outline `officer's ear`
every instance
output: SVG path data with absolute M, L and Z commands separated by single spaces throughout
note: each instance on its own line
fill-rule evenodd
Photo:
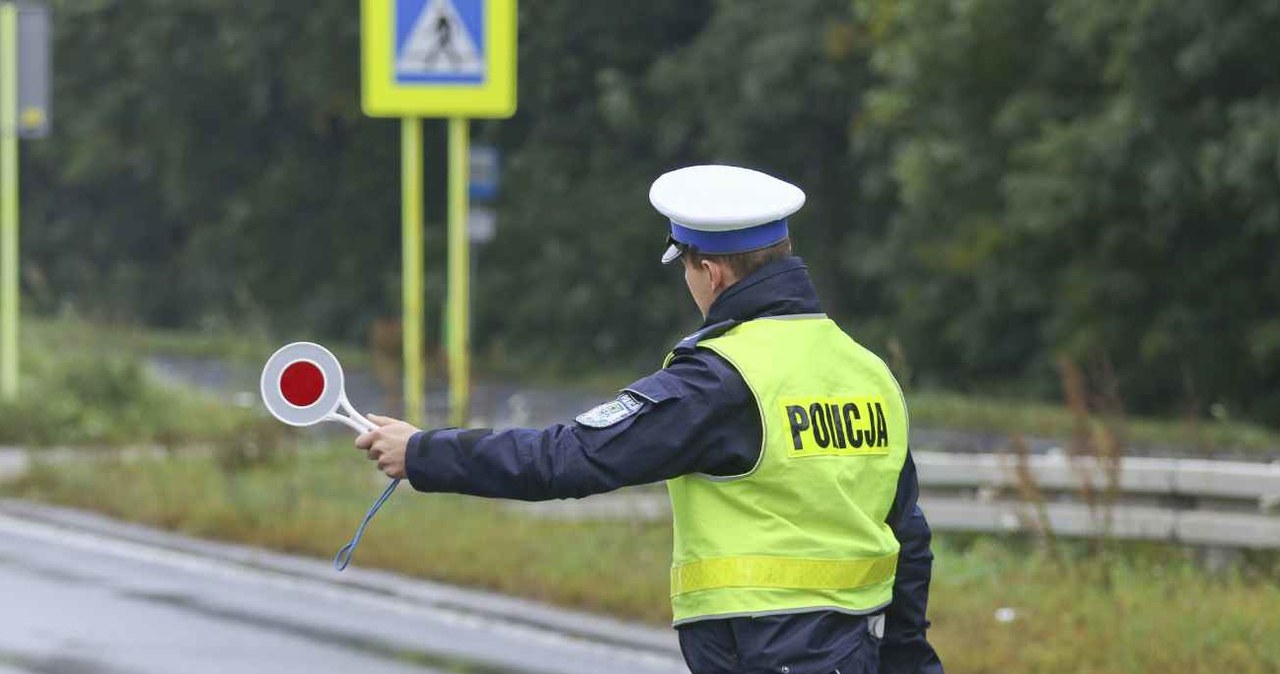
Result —
M 708 273 L 711 289 L 714 293 L 718 294 L 729 287 L 735 280 L 731 271 L 725 263 L 716 259 L 701 258 L 700 263 Z

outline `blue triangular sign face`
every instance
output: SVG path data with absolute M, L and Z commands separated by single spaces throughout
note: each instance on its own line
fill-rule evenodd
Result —
M 483 81 L 485 66 L 481 35 L 483 20 L 483 0 L 459 0 L 463 10 L 452 0 L 397 0 L 397 50 L 395 58 L 396 79 L 402 82 L 434 82 L 479 83 Z

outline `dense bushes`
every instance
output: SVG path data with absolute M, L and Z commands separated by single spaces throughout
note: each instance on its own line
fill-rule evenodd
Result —
M 809 259 L 829 311 L 871 347 L 909 365 L 915 385 L 1057 394 L 1052 362 L 1063 353 L 1113 373 L 1125 401 L 1139 410 L 1280 419 L 1280 74 L 1271 64 L 1280 8 L 1274 1 L 936 0 L 656 1 L 627 8 L 581 0 L 521 2 L 520 113 L 510 121 L 475 123 L 474 137 L 502 147 L 505 170 L 496 241 L 478 253 L 476 346 L 507 363 L 577 369 L 656 363 L 667 344 L 698 320 L 675 273 L 656 264 L 665 225 L 646 203 L 647 183 L 662 170 L 692 162 L 733 161 L 771 170 L 806 187 L 811 201 L 795 221 L 798 252 Z M 361 341 L 372 319 L 398 313 L 398 125 L 361 116 L 358 97 L 358 5 L 339 0 L 302 3 L 56 2 L 56 132 L 25 153 L 23 240 L 28 306 L 166 325 L 265 327 Z M 438 339 L 444 260 L 441 227 L 433 223 L 427 236 L 429 328 Z M 428 125 L 428 220 L 443 221 L 443 123 Z

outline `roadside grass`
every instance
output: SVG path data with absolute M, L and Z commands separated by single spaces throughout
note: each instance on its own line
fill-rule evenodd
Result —
M 229 364 L 257 367 L 287 339 L 274 340 L 260 330 L 179 331 L 96 323 L 74 318 L 55 319 L 23 317 L 23 346 L 66 359 L 93 358 L 137 360 L 156 354 L 224 359 Z M 908 391 L 908 401 L 913 423 L 918 428 L 946 429 L 1003 435 L 1021 435 L 1064 439 L 1071 436 L 1075 421 L 1072 413 L 1061 404 L 928 390 Z M 1125 420 L 1126 440 L 1133 447 L 1169 447 L 1188 454 L 1212 454 L 1280 456 L 1280 430 L 1226 417 L 1196 420 L 1129 417 Z M 478 377 L 492 376 L 521 381 L 533 386 L 574 388 L 608 394 L 643 376 L 645 372 L 594 370 L 569 377 L 551 373 L 512 372 L 494 354 L 476 353 L 475 366 Z M 370 368 L 376 362 L 367 345 L 327 343 L 348 369 Z M 377 361 L 382 370 L 395 364 Z M 26 378 L 34 380 L 43 375 L 33 372 Z M 56 389 L 57 380 L 43 388 Z
M 965 395 L 936 391 L 908 392 L 907 397 L 913 427 L 1013 434 L 1052 438 L 1067 438 L 1072 435 L 1075 419 L 1070 410 L 1060 404 Z M 1126 436 L 1131 445 L 1175 448 L 1190 452 L 1213 453 L 1261 453 L 1280 454 L 1280 432 L 1257 424 L 1232 419 L 1179 420 L 1130 417 L 1124 420 Z
M 1270 552 L 1217 571 L 1206 570 L 1181 549 L 1155 545 L 1110 545 L 1093 554 L 1086 545 L 1066 544 L 1052 556 L 1029 540 L 938 535 L 931 604 L 932 636 L 950 672 L 1204 672 L 1263 673 L 1280 671 L 1280 559 Z M 250 457 L 218 452 L 160 458 L 123 457 L 71 462 L 41 462 L 10 491 L 18 496 L 98 510 L 111 515 L 200 536 L 238 541 L 328 559 L 346 540 L 384 483 L 357 452 L 346 445 L 275 451 Z M 666 523 L 620 522 L 569 522 L 532 517 L 491 501 L 459 496 L 413 494 L 404 486 L 371 525 L 353 563 L 508 593 L 655 623 L 669 620 L 666 579 L 671 531 Z
M 1280 569 L 1271 553 L 1249 565 L 1239 564 L 1211 573 L 1174 547 L 1151 545 L 1125 545 L 1104 554 L 1089 554 L 1082 543 L 1062 547 L 1068 553 L 1061 562 L 1024 541 L 984 537 L 957 544 L 958 537 L 943 536 L 935 547 L 936 561 L 930 602 L 931 640 L 952 672 L 1095 672 L 1260 673 L 1280 671 L 1280 625 L 1274 608 L 1280 597 Z
M 123 355 L 139 358 L 146 355 L 156 355 L 219 358 L 231 363 L 259 366 L 276 349 L 287 342 L 306 338 L 298 335 L 291 339 L 275 339 L 263 330 L 227 327 L 207 330 L 179 329 L 165 329 L 127 324 L 98 322 L 76 317 L 46 317 L 24 316 L 21 326 L 23 344 L 38 344 L 65 352 Z M 345 362 L 363 365 L 368 361 L 367 349 L 344 344 L 327 345 Z
M 285 441 L 287 430 L 279 423 L 269 422 L 260 411 L 233 407 L 201 391 L 171 386 L 156 380 L 133 352 L 103 346 L 90 331 L 77 331 L 65 327 L 45 332 L 43 327 L 31 326 L 35 333 L 28 333 L 22 343 L 19 397 L 11 401 L 0 401 L 0 443 L 33 448 L 54 446 L 174 448 L 225 443 L 278 444 Z

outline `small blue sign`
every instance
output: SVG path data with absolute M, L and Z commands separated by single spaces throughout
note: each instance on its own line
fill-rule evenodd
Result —
M 484 85 L 486 79 L 484 29 L 485 0 L 395 0 L 395 47 L 393 57 L 393 69 L 398 84 L 432 84 Z
M 497 197 L 500 181 L 500 152 L 495 146 L 485 145 L 477 145 L 470 148 L 469 167 L 469 197 L 473 200 L 484 202 L 491 201 Z

